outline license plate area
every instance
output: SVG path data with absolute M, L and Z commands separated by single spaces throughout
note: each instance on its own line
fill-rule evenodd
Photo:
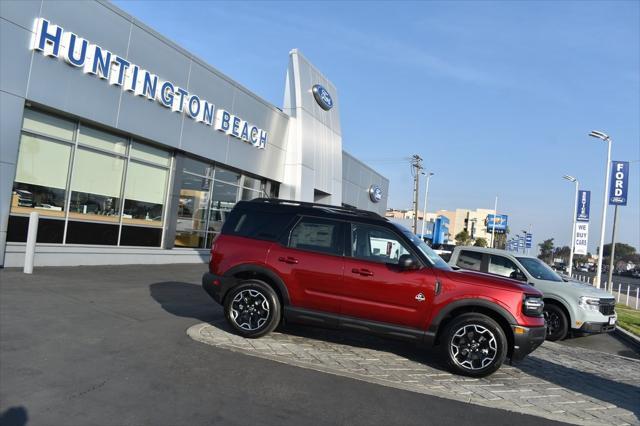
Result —
M 614 317 L 610 317 L 609 320 L 609 325 L 614 325 L 616 321 L 616 318 Z

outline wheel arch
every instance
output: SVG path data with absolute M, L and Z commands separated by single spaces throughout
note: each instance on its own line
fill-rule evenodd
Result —
M 274 289 L 284 307 L 290 304 L 290 300 L 288 291 L 284 282 L 277 274 L 263 265 L 249 264 L 244 265 L 240 265 L 230 268 L 224 275 L 227 277 L 232 277 L 237 280 L 256 279 L 262 280 Z M 223 301 L 226 294 L 221 296 Z M 231 290 L 232 286 L 227 291 Z
M 546 296 L 542 298 L 546 306 L 548 304 L 557 306 L 562 309 L 562 310 L 567 317 L 569 327 L 569 333 L 573 329 L 576 319 L 575 315 L 571 311 L 568 307 L 566 302 L 562 300 L 557 298 L 549 297 Z
M 439 344 L 441 335 L 453 318 L 466 313 L 478 313 L 483 314 L 495 320 L 503 330 L 506 337 L 507 337 L 508 349 L 507 357 L 511 357 L 513 351 L 514 339 L 512 325 L 517 323 L 516 318 L 504 308 L 496 304 L 486 300 L 480 299 L 463 299 L 451 303 L 441 310 L 434 319 L 425 335 L 425 339 L 428 344 L 434 346 Z

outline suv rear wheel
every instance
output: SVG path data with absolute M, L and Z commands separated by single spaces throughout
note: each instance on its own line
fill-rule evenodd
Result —
M 245 337 L 255 338 L 264 336 L 275 329 L 279 325 L 281 314 L 281 305 L 277 295 L 273 289 L 267 284 L 260 280 L 245 280 L 231 290 L 225 298 L 224 308 L 227 321 L 237 333 Z
M 554 304 L 549 303 L 545 304 L 543 312 L 547 327 L 547 333 L 546 340 L 553 341 L 561 340 L 565 338 L 568 332 L 568 322 L 567 317 L 563 311 L 563 309 Z
M 456 373 L 473 377 L 481 377 L 489 375 L 496 371 L 503 363 L 507 354 L 507 339 L 504 332 L 498 323 L 488 316 L 477 313 L 467 313 L 454 318 L 446 327 L 441 344 L 448 367 Z

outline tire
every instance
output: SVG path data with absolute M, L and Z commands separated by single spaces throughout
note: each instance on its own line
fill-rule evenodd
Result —
M 441 342 L 442 351 L 448 368 L 454 373 L 472 377 L 483 377 L 492 374 L 504 363 L 508 350 L 508 340 L 502 327 L 493 319 L 485 315 L 477 313 L 468 313 L 455 317 L 445 328 Z
M 569 330 L 569 326 L 567 317 L 562 308 L 557 305 L 549 303 L 546 303 L 543 311 L 547 328 L 546 340 L 553 341 L 563 340 L 566 337 Z
M 281 302 L 272 287 L 260 280 L 253 279 L 242 281 L 225 296 L 224 309 L 226 320 L 236 333 L 246 338 L 256 338 L 264 336 L 274 330 L 280 322 L 281 316 Z

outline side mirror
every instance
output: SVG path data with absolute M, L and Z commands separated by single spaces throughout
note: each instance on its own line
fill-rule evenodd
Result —
M 408 254 L 404 254 L 400 256 L 398 264 L 401 269 L 404 270 L 411 270 L 418 269 L 419 266 L 417 261 L 412 255 Z
M 510 275 L 509 277 L 516 280 L 521 281 L 525 281 L 526 283 L 527 279 L 526 276 L 521 272 L 519 271 L 513 271 Z

